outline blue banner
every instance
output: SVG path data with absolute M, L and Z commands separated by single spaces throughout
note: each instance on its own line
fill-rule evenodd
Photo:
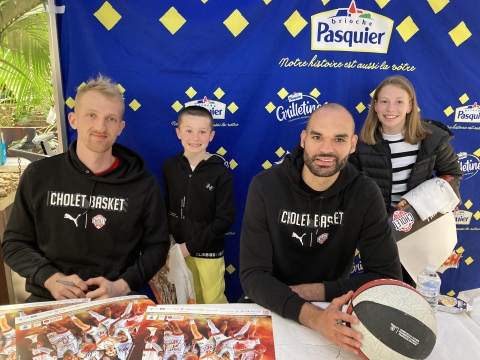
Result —
M 248 186 L 253 175 L 280 162 L 296 143 L 310 113 L 325 102 L 340 102 L 354 115 L 358 132 L 366 116 L 373 91 L 381 80 L 394 73 L 406 76 L 415 87 L 422 116 L 442 122 L 456 134 L 453 143 L 465 175 L 460 187 L 463 203 L 456 214 L 459 242 L 442 268 L 442 294 L 454 295 L 463 290 L 480 287 L 480 216 L 479 169 L 480 91 L 479 51 L 480 43 L 479 2 L 475 0 L 456 1 L 440 0 L 333 0 L 297 1 L 263 0 L 224 1 L 217 0 L 159 1 L 96 0 L 76 1 L 57 0 L 57 5 L 65 5 L 65 14 L 57 15 L 62 77 L 66 111 L 72 111 L 76 88 L 89 78 L 101 73 L 110 77 L 120 85 L 126 101 L 126 129 L 117 140 L 144 155 L 150 170 L 160 178 L 162 162 L 182 150 L 174 131 L 178 112 L 191 103 L 197 103 L 210 109 L 214 115 L 216 136 L 207 150 L 224 157 L 235 177 L 235 199 L 238 211 L 236 221 L 226 238 L 227 294 L 230 301 L 236 301 L 241 293 L 238 275 L 239 236 Z M 69 127 L 69 142 L 75 138 L 75 132 Z M 353 272 L 361 268 L 357 261 Z

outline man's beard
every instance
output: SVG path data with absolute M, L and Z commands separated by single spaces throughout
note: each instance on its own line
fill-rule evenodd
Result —
M 329 177 L 334 175 L 344 168 L 348 158 L 348 154 L 346 157 L 339 161 L 339 159 L 336 155 L 332 154 L 320 153 L 314 155 L 310 157 L 304 149 L 304 156 L 303 154 L 304 163 L 313 175 L 320 177 Z M 329 166 L 320 166 L 315 164 L 315 158 L 319 157 L 327 157 L 335 159 L 335 167 Z

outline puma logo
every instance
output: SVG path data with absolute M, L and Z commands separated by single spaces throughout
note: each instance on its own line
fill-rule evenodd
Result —
M 83 214 L 79 214 L 76 218 L 73 218 L 70 214 L 66 213 L 65 212 L 64 218 L 71 220 L 75 223 L 75 226 L 78 227 L 77 219 Z
M 304 245 L 303 241 L 303 237 L 307 234 L 305 232 L 302 236 L 298 236 L 294 231 L 292 234 L 292 237 L 297 239 L 302 243 L 300 244 Z

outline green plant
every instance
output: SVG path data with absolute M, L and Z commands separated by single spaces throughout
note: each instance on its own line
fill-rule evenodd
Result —
M 53 86 L 51 77 L 48 29 L 44 7 L 41 0 L 0 0 L 0 103 L 7 104 L 14 104 L 12 118 L 13 122 L 27 122 L 31 114 L 39 109 L 45 113 L 53 104 Z

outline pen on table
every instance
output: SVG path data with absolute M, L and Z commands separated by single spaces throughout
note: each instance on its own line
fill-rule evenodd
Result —
M 79 287 L 77 285 L 72 282 L 63 280 L 57 280 L 55 281 L 61 284 L 75 287 Z M 97 285 L 91 285 L 93 286 L 88 286 L 88 289 L 89 291 L 93 291 L 99 288 L 98 287 Z

